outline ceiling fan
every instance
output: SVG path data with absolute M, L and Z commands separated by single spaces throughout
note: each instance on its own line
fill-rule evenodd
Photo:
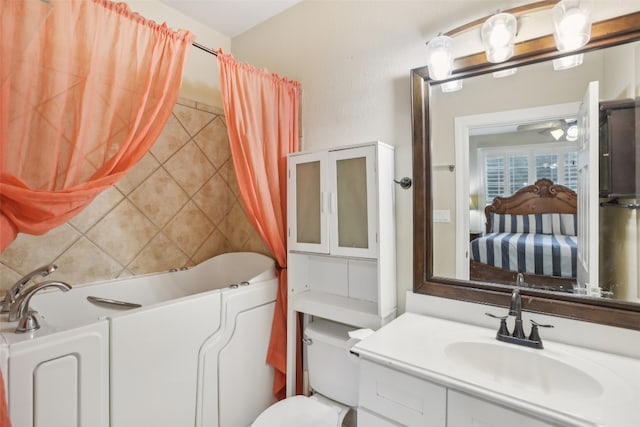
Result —
M 575 141 L 577 138 L 577 119 L 573 118 L 566 119 L 558 119 L 518 125 L 516 129 L 518 132 L 525 131 L 537 131 L 541 134 L 549 134 L 557 141 L 564 137 L 568 141 Z

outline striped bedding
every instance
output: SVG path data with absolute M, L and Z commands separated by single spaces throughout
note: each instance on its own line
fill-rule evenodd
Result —
M 491 233 L 471 241 L 471 260 L 490 265 L 511 271 L 570 278 L 576 277 L 577 263 L 577 237 L 572 235 L 529 233 Z

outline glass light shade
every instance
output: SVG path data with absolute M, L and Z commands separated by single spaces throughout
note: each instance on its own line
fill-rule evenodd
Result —
M 443 80 L 450 76 L 452 71 L 454 58 L 453 53 L 453 38 L 446 36 L 437 36 L 427 43 L 427 63 L 429 71 L 429 76 L 434 80 Z
M 557 48 L 560 52 L 566 52 L 576 50 L 587 44 L 590 38 L 591 32 L 591 26 L 590 1 L 584 0 L 563 0 L 552 8 L 554 27 L 554 37 Z
M 492 75 L 495 78 L 500 78 L 507 77 L 513 75 L 517 73 L 517 68 L 510 68 L 504 70 L 493 72 Z
M 491 17 L 485 21 L 481 28 L 481 37 L 486 54 L 487 60 L 492 63 L 498 63 L 503 62 L 510 58 L 514 52 L 515 37 L 517 30 L 517 21 L 514 15 L 506 13 L 500 13 Z
M 582 54 L 577 54 L 563 57 L 552 60 L 554 70 L 559 71 L 569 69 L 583 64 L 584 54 L 580 53 Z
M 447 82 L 441 84 L 441 90 L 443 93 L 447 93 L 454 92 L 461 90 L 463 87 L 463 83 L 462 79 L 458 79 L 460 80 L 454 80 Z

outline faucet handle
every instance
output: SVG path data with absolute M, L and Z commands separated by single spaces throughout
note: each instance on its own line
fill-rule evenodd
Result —
M 18 333 L 31 332 L 36 330 L 40 328 L 39 322 L 36 316 L 37 312 L 33 310 L 28 310 L 28 312 L 19 319 L 17 328 L 16 328 L 15 332 Z
M 531 324 L 531 331 L 529 336 L 528 339 L 532 341 L 536 341 L 541 343 L 541 339 L 539 335 L 538 329 L 539 327 L 548 328 L 553 328 L 554 326 L 550 324 L 541 324 L 532 319 L 530 320 Z
M 499 329 L 497 333 L 499 335 L 509 335 L 509 332 L 506 324 L 506 320 L 507 320 L 509 316 L 508 315 L 502 316 L 495 315 L 491 313 L 486 312 L 485 315 L 495 319 L 499 319 L 500 320 L 500 324 Z

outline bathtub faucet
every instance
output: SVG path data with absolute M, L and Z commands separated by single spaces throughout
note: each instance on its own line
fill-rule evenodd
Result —
M 21 294 L 23 289 L 31 279 L 39 275 L 43 277 L 49 275 L 58 269 L 57 265 L 53 264 L 49 264 L 38 268 L 29 273 L 20 279 L 6 292 L 4 301 L 0 312 L 10 312 L 12 308 L 16 303 L 16 301 Z
M 33 296 L 40 291 L 47 288 L 55 287 L 65 292 L 70 290 L 71 286 L 65 282 L 52 280 L 41 282 L 31 287 L 22 295 L 18 299 L 14 305 L 9 315 L 9 321 L 13 321 L 18 320 L 18 324 L 16 332 L 20 333 L 33 331 L 40 328 L 40 326 L 35 316 L 35 312 L 29 309 L 30 300 Z

